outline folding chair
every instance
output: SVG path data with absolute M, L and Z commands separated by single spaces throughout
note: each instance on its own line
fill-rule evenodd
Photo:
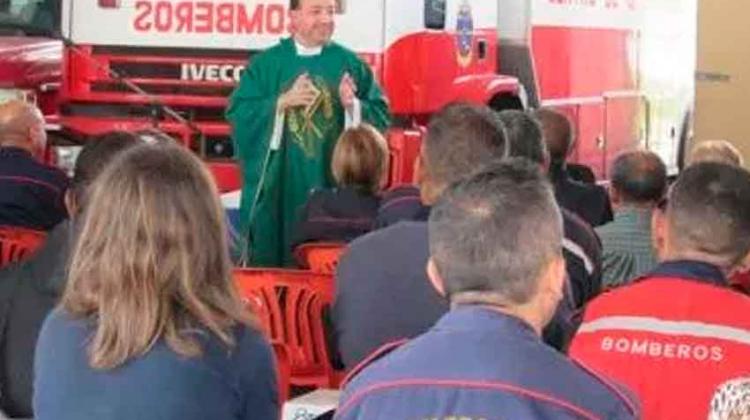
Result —
M 19 261 L 28 257 L 42 245 L 46 236 L 44 232 L 22 228 L 6 226 L 0 226 L 0 268 L 14 262 Z
M 346 247 L 346 243 L 326 242 L 311 242 L 302 244 L 295 248 L 294 253 L 296 259 L 300 267 L 319 273 L 334 274 L 339 260 Z
M 338 387 L 340 375 L 335 372 L 330 363 L 326 343 L 323 319 L 323 309 L 331 304 L 333 297 L 333 282 L 332 275 L 300 270 L 268 269 L 236 269 L 234 273 L 235 281 L 242 297 L 251 304 L 262 307 L 261 318 L 266 318 L 262 322 L 271 341 L 284 344 L 288 353 L 291 370 L 290 384 L 299 386 Z

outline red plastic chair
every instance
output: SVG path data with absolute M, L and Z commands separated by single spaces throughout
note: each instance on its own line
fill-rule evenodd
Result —
M 324 242 L 311 242 L 300 245 L 294 249 L 294 255 L 300 267 L 319 273 L 334 274 L 339 260 L 346 247 L 346 243 Z
M 322 316 L 324 308 L 331 304 L 333 297 L 333 279 L 331 275 L 300 270 L 268 269 L 236 269 L 234 273 L 235 281 L 242 297 L 252 305 L 259 305 L 263 308 L 260 316 L 267 318 L 262 322 L 271 341 L 284 344 L 288 353 L 291 369 L 290 384 L 300 386 L 310 386 L 334 388 L 338 386 L 340 375 L 334 371 L 329 361 Z
M 44 232 L 22 228 L 2 226 L 0 229 L 0 268 L 14 262 L 19 261 L 28 257 L 42 245 L 46 237 Z

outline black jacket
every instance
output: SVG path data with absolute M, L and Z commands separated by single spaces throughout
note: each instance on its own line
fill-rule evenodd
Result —
M 601 186 L 593 184 L 587 184 L 571 179 L 564 167 L 558 165 L 554 165 L 550 170 L 550 178 L 554 187 L 556 199 L 560 206 L 576 214 L 593 227 L 599 226 L 607 223 L 613 220 L 613 214 L 609 197 L 606 190 Z
M 44 245 L 31 259 L 19 264 L 0 270 L 0 327 L 0 387 L 0 408 L 10 417 L 32 417 L 33 373 L 33 362 L 37 338 L 43 322 L 52 309 L 56 306 L 64 288 L 66 277 L 66 268 L 71 239 L 71 222 L 64 221 L 50 231 Z
M 378 210 L 379 197 L 352 188 L 337 188 L 322 190 L 314 190 L 305 205 L 301 210 L 294 232 L 293 247 L 306 242 L 317 242 L 321 241 L 334 242 L 348 242 L 372 230 L 374 220 Z
M 29 152 L 19 148 L 9 147 L 0 147 L 0 225 L 16 226 L 39 230 L 49 230 L 66 218 L 67 214 L 64 204 L 64 193 L 69 183 L 67 176 L 59 170 L 36 161 Z

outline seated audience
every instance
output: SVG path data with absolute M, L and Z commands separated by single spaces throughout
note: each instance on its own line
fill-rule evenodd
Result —
M 593 300 L 587 307 L 583 322 L 571 346 L 571 355 L 600 372 L 631 387 L 644 402 L 644 419 L 705 420 L 711 396 L 718 385 L 729 379 L 746 374 L 750 352 L 750 298 L 731 289 L 726 276 L 737 265 L 750 258 L 750 173 L 740 168 L 714 163 L 701 163 L 686 168 L 672 188 L 664 209 L 653 213 L 653 234 L 660 265 L 637 281 L 610 291 Z
M 592 169 L 587 165 L 571 163 L 566 163 L 566 171 L 570 178 L 575 181 L 581 182 L 585 184 L 596 184 L 596 177 Z
M 417 221 L 426 221 L 429 216 L 429 207 L 424 205 L 421 200 L 419 188 L 417 185 L 408 185 L 401 185 L 384 192 L 381 198 L 380 204 L 374 225 L 374 229 L 381 229 L 402 221 L 408 220 Z
M 744 163 L 743 157 L 735 147 L 729 142 L 722 140 L 708 140 L 700 143 L 693 148 L 688 162 L 690 165 L 705 162 L 713 162 L 726 164 L 732 166 L 743 167 Z M 730 282 L 734 288 L 750 296 L 750 263 L 737 266 L 733 273 L 730 273 Z
M 42 248 L 30 259 L 16 266 L 0 271 L 0 349 L 0 408 L 10 417 L 32 418 L 32 388 L 34 351 L 38 335 L 44 320 L 51 310 L 56 306 L 64 288 L 66 279 L 66 267 L 73 231 L 73 222 L 85 207 L 86 199 L 86 190 L 96 176 L 107 166 L 114 156 L 137 143 L 138 139 L 128 132 L 113 132 L 99 137 L 84 146 L 76 162 L 73 179 L 65 199 L 71 220 L 64 220 L 51 230 Z
M 389 157 L 386 140 L 376 129 L 364 123 L 358 127 L 346 129 L 337 142 L 332 155 L 331 170 L 338 188 L 323 190 L 314 190 L 303 208 L 294 232 L 293 247 L 305 242 L 321 241 L 340 242 L 348 242 L 368 232 L 372 229 L 379 205 L 379 193 L 387 180 L 388 161 Z
M 366 235 L 352 242 L 338 264 L 334 302 L 331 313 L 339 353 L 345 367 L 351 368 L 381 346 L 392 341 L 416 336 L 426 331 L 448 308 L 448 302 L 431 287 L 424 271 L 428 256 L 427 222 L 423 221 L 404 221 Z M 466 104 L 454 104 L 446 107 L 432 117 L 420 153 L 419 177 L 421 200 L 426 205 L 432 205 L 449 184 L 466 176 L 478 166 L 506 156 L 504 131 L 499 121 L 490 109 Z
M 413 184 L 399 185 L 384 192 L 381 198 L 380 207 L 375 222 L 374 229 L 381 229 L 403 220 L 422 221 L 426 221 L 429 215 L 429 206 L 426 206 L 422 203 L 418 184 L 418 179 L 420 172 L 420 157 L 416 156 L 414 163 Z
M 572 307 L 579 308 L 601 291 L 601 270 L 602 266 L 601 247 L 599 240 L 590 226 L 578 216 L 567 210 L 561 209 L 564 230 L 563 255 L 566 261 L 566 268 L 571 287 Z M 549 169 L 550 159 L 543 137 L 542 129 L 539 123 L 531 114 L 514 110 L 507 110 L 498 114 L 506 129 L 510 151 L 510 156 L 526 158 L 537 164 L 545 171 Z M 563 343 L 558 336 L 555 347 L 562 348 Z M 549 331 L 545 331 L 545 338 L 550 342 Z
M 13 100 L 0 105 L 0 192 L 0 226 L 13 226 L 39 230 L 49 230 L 67 217 L 64 202 L 64 194 L 69 182 L 67 176 L 59 169 L 48 166 L 43 163 L 46 146 L 46 136 L 43 117 L 40 111 L 32 105 L 18 100 Z
M 667 188 L 667 168 L 657 154 L 645 151 L 633 151 L 622 154 L 616 158 L 612 165 L 610 194 L 615 211 L 614 221 L 595 229 L 602 241 L 603 253 L 603 287 L 609 288 L 621 285 L 653 269 L 657 262 L 651 239 L 651 225 L 652 211 L 663 197 Z
M 708 420 L 750 420 L 750 378 L 742 378 L 729 381 L 720 386 L 712 398 Z
M 510 159 L 449 187 L 432 210 L 429 221 L 430 259 L 426 270 L 436 290 L 451 301 L 451 309 L 428 332 L 397 348 L 385 350 L 368 366 L 358 366 L 344 390 L 337 413 L 338 419 L 496 419 L 638 419 L 637 404 L 608 382 L 576 364 L 543 343 L 539 335 L 555 312 L 563 293 L 565 263 L 562 254 L 562 220 L 549 182 L 537 166 L 524 159 Z
M 600 186 L 574 181 L 567 172 L 567 159 L 571 151 L 574 140 L 574 133 L 572 125 L 565 115 L 552 109 L 542 108 L 534 112 L 535 117 L 540 121 L 544 132 L 544 136 L 551 157 L 550 176 L 554 186 L 557 200 L 561 206 L 577 214 L 592 226 L 599 226 L 607 223 L 613 219 L 611 205 L 606 190 Z
M 197 419 L 279 419 L 273 352 L 233 288 L 222 208 L 214 181 L 199 159 L 180 145 L 137 145 L 116 158 L 92 184 L 71 261 L 62 303 L 45 321 L 39 337 L 35 359 L 34 410 L 36 420 Z
M 723 140 L 711 140 L 701 142 L 692 148 L 688 161 L 689 165 L 702 162 L 711 162 L 722 163 L 734 166 L 742 167 L 744 164 L 744 160 L 737 148 L 727 141 Z

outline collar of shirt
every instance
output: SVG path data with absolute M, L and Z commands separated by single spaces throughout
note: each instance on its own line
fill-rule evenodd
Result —
M 296 49 L 297 55 L 304 57 L 315 56 L 320 55 L 322 51 L 323 47 L 321 46 L 309 48 L 302 45 L 295 38 L 294 43 Z
M 18 147 L 8 146 L 6 147 L 0 147 L 0 156 L 5 157 L 25 157 L 33 159 L 33 155 L 28 151 Z
M 691 260 L 678 260 L 674 261 L 667 261 L 660 264 L 645 277 L 669 277 L 684 278 L 700 282 L 712 284 L 719 286 L 728 286 L 728 281 L 723 273 L 718 267 L 708 263 Z
M 461 305 L 452 309 L 437 322 L 434 328 L 438 330 L 490 330 L 496 333 L 500 332 L 506 334 L 509 332 L 528 337 L 538 341 L 541 340 L 530 325 L 521 319 L 481 305 Z
M 651 208 L 643 208 L 631 206 L 625 206 L 614 213 L 614 222 L 624 223 L 623 222 L 647 226 L 650 231 L 652 210 Z

